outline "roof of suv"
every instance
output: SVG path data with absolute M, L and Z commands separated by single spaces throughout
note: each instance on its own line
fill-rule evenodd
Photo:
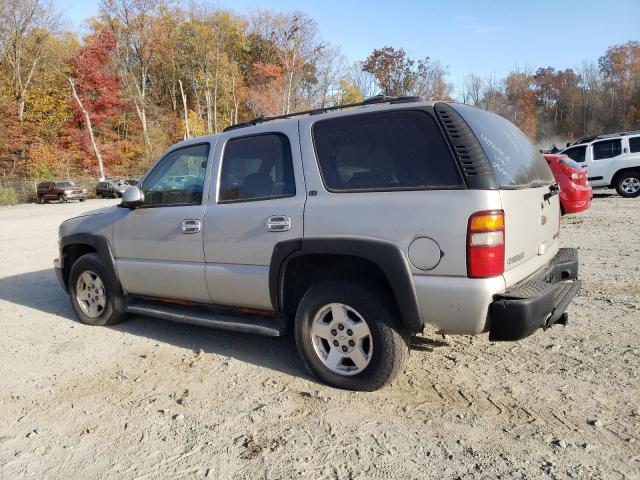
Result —
M 583 144 L 588 144 L 595 141 L 600 140 L 609 139 L 627 136 L 640 134 L 640 130 L 633 131 L 627 131 L 600 135 L 596 136 L 584 137 L 571 144 L 569 147 L 571 147 Z
M 284 115 L 269 117 L 261 116 L 249 121 L 230 126 L 224 129 L 222 133 L 247 128 L 259 126 L 271 122 L 297 122 L 299 117 L 307 117 L 312 116 L 322 119 L 327 117 L 331 117 L 356 114 L 363 110 L 368 111 L 381 111 L 396 107 L 409 105 L 419 107 L 433 107 L 437 102 L 424 100 L 419 97 L 413 96 L 395 97 L 380 95 L 368 98 L 363 102 L 326 107 L 313 110 L 294 112 Z M 185 140 L 170 146 L 167 152 L 183 147 L 200 143 L 214 140 L 220 133 L 216 134 L 206 135 Z

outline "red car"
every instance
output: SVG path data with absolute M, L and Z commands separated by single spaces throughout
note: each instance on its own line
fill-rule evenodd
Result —
M 592 196 L 592 187 L 588 184 L 587 171 L 581 168 L 580 164 L 574 161 L 566 155 L 562 154 L 545 154 L 544 157 L 551 169 L 560 187 L 560 198 L 562 214 L 581 212 L 589 208 Z

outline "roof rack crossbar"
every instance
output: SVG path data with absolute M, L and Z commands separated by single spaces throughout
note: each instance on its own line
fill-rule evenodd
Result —
M 296 116 L 309 115 L 315 115 L 343 109 L 383 103 L 392 103 L 390 104 L 401 103 L 418 102 L 423 100 L 418 96 L 392 96 L 379 95 L 370 97 L 361 102 L 351 103 L 318 108 L 314 109 L 276 116 L 259 116 L 251 120 L 226 127 L 223 131 L 225 132 L 245 127 L 252 126 L 274 120 L 283 119 L 288 119 Z

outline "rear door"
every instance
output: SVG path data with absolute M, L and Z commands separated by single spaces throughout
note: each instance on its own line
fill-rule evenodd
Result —
M 524 133 L 509 121 L 495 114 L 465 105 L 456 104 L 451 106 L 460 112 L 474 132 L 487 156 L 495 174 L 505 215 L 505 281 L 507 286 L 516 283 L 532 273 L 549 261 L 557 253 L 559 246 L 560 209 L 555 180 L 549 167 L 542 156 Z
M 216 176 L 211 188 L 204 224 L 204 252 L 206 263 L 206 278 L 211 297 L 216 304 L 250 307 L 271 310 L 272 306 L 269 293 L 269 266 L 276 244 L 290 239 L 301 239 L 303 235 L 303 215 L 306 193 L 301 163 L 297 121 L 270 122 L 261 126 L 237 129 L 221 134 L 217 143 L 214 161 Z

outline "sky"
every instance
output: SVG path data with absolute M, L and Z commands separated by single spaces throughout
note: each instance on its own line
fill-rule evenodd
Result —
M 448 1 L 390 0 L 329 0 L 315 1 L 293 0 L 271 0 L 267 2 L 252 0 L 204 0 L 204 3 L 245 13 L 264 8 L 286 12 L 303 11 L 316 20 L 322 39 L 332 45 L 338 45 L 350 62 L 365 59 L 373 49 L 388 46 L 402 48 L 414 59 L 429 57 L 448 67 L 450 81 L 456 84 L 468 73 L 473 72 L 485 77 L 493 75 L 497 78 L 505 77 L 510 70 L 551 66 L 561 69 L 578 67 L 586 60 L 595 61 L 612 45 L 640 39 L 640 0 L 610 0 L 606 1 L 546 0 L 529 1 L 513 0 L 476 1 L 464 0 Z M 96 0 L 53 0 L 64 13 L 72 28 L 82 34 L 84 19 L 95 14 L 100 3 Z

